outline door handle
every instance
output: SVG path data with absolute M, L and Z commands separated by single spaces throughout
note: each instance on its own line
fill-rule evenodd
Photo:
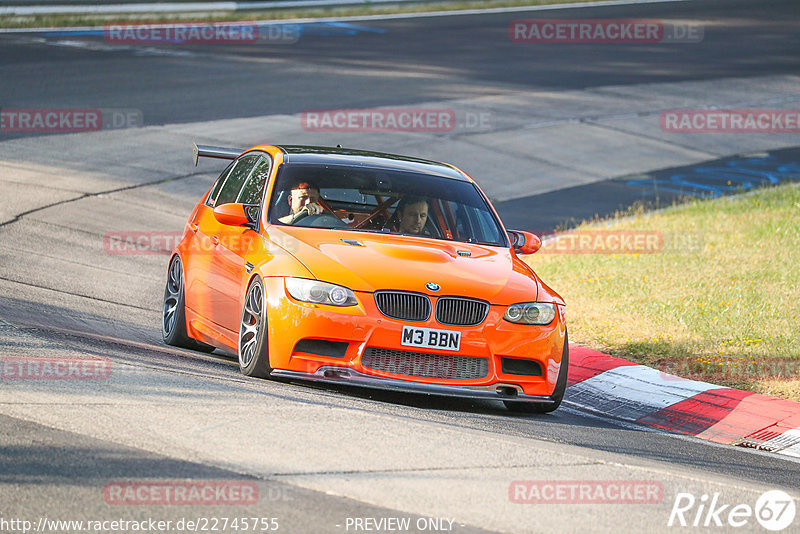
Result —
M 218 236 L 215 235 L 211 237 L 211 241 L 213 242 L 214 246 L 219 245 L 220 239 Z
M 191 222 L 190 227 L 193 231 L 197 231 L 199 226 L 198 223 L 192 223 Z

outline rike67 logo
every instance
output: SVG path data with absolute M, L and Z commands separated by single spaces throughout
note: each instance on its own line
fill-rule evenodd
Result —
M 793 498 L 782 490 L 772 490 L 764 493 L 757 499 L 754 506 L 743 503 L 736 504 L 724 502 L 719 493 L 715 493 L 711 496 L 704 494 L 698 499 L 692 493 L 677 493 L 667 524 L 670 527 L 674 526 L 685 527 L 722 527 L 725 531 L 752 525 L 753 517 L 764 528 L 770 531 L 781 531 L 793 525 L 796 513 L 796 506 Z

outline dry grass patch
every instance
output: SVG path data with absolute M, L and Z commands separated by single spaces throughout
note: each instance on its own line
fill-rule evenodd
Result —
M 607 253 L 558 254 L 547 253 L 547 247 L 526 259 L 537 272 L 566 299 L 571 340 L 647 365 L 688 369 L 693 378 L 800 400 L 800 381 L 796 380 L 800 356 L 800 186 L 790 184 L 729 198 L 696 201 L 652 214 L 640 214 L 579 227 L 580 231 L 659 232 L 663 239 L 663 249 L 654 253 L 611 254 Z M 778 360 L 786 371 L 772 381 Z

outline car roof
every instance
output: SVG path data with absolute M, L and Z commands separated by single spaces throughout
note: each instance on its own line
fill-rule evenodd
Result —
M 412 157 L 385 153 L 334 147 L 309 146 L 297 145 L 275 145 L 284 153 L 284 162 L 290 164 L 305 164 L 351 166 L 387 170 L 414 172 L 463 181 L 472 182 L 470 178 L 454 167 L 443 163 Z

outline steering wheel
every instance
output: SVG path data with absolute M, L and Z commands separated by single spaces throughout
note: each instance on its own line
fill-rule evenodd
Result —
M 324 212 L 319 214 L 305 215 L 295 220 L 293 224 L 302 219 L 304 220 L 303 226 L 308 227 L 323 227 L 346 228 L 350 228 L 347 224 L 331 213 Z
M 326 211 L 330 213 L 330 215 L 336 217 L 332 209 L 322 198 L 315 202 L 315 203 L 322 207 L 323 211 L 319 215 L 323 215 Z M 307 209 L 302 209 L 299 213 L 295 214 L 291 224 L 294 224 L 303 219 L 311 215 Z

